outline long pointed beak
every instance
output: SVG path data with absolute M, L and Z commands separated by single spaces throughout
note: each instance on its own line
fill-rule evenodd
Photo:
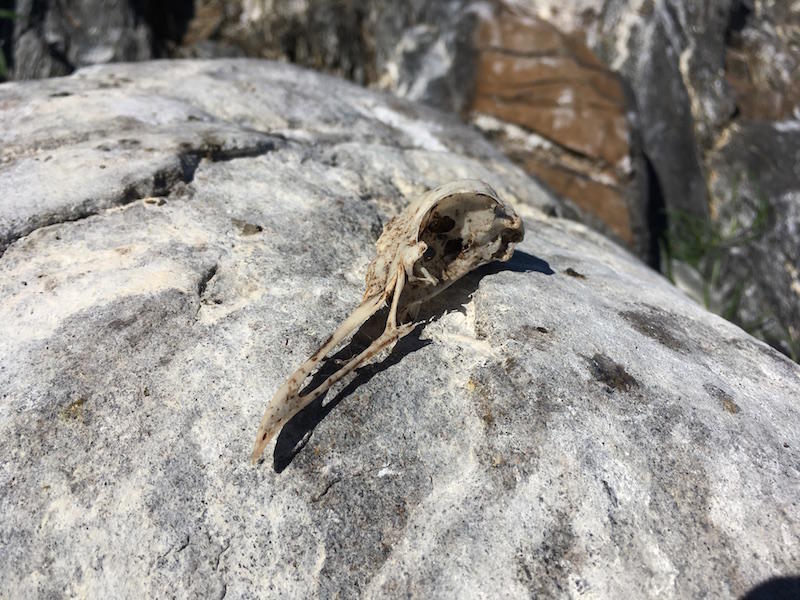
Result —
M 398 302 L 405 279 L 405 273 L 399 272 L 393 283 L 382 293 L 367 299 L 351 313 L 322 347 L 297 369 L 277 391 L 269 403 L 259 426 L 251 459 L 254 464 L 258 462 L 266 447 L 279 430 L 297 413 L 324 393 L 338 381 L 414 329 L 409 325 L 397 327 L 396 320 Z M 390 295 L 394 295 L 384 332 L 362 352 L 340 368 L 314 389 L 301 396 L 299 392 L 304 381 L 330 352 L 384 306 Z

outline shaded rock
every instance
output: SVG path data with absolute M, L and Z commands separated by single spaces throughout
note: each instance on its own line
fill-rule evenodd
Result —
M 164 54 L 168 45 L 180 40 L 187 22 L 194 10 L 192 0 L 171 0 L 164 2 L 125 0 L 102 1 L 90 0 L 43 1 L 39 0 L 21 0 L 15 3 L 14 34 L 9 53 L 12 79 L 28 79 L 43 78 L 68 74 L 78 67 L 102 63 L 145 60 Z
M 800 103 L 800 45 L 800 7 L 795 3 L 766 0 L 715 0 L 708 2 L 637 0 L 633 2 L 609 0 L 600 3 L 583 0 L 521 0 L 512 4 L 553 23 L 564 31 L 581 35 L 606 64 L 617 70 L 630 82 L 640 108 L 647 153 L 659 174 L 668 207 L 680 208 L 678 196 L 670 191 L 669 186 L 678 184 L 675 170 L 667 169 L 665 161 L 690 157 L 698 167 L 732 120 L 782 120 L 788 118 Z M 683 169 L 684 176 L 699 182 L 701 175 L 696 166 L 689 170 Z
M 790 307 L 798 304 L 792 273 L 800 255 L 795 234 L 796 145 L 792 138 L 800 103 L 800 4 L 767 0 L 716 0 L 712 2 L 627 2 L 607 0 L 599 7 L 581 0 L 565 2 L 519 2 L 539 17 L 551 19 L 566 31 L 585 34 L 588 45 L 631 83 L 640 113 L 643 148 L 653 169 L 656 184 L 651 202 L 663 202 L 663 218 L 652 220 L 663 236 L 662 268 L 708 307 L 724 315 L 796 358 L 796 314 Z
M 800 103 L 800 49 L 797 44 L 800 39 L 800 7 L 795 4 L 758 0 L 747 2 L 740 0 L 735 6 L 727 36 L 725 73 L 741 118 L 745 120 L 781 121 L 792 117 Z
M 533 2 L 524 0 L 515 3 L 532 13 L 549 20 L 566 32 L 582 36 L 604 63 L 624 77 L 633 92 L 640 121 L 643 150 L 652 166 L 658 197 L 649 201 L 661 202 L 668 212 L 680 211 L 702 219 L 708 219 L 708 202 L 702 166 L 702 154 L 697 141 L 699 123 L 692 109 L 701 105 L 713 114 L 725 112 L 711 94 L 701 102 L 692 102 L 693 89 L 687 87 L 684 71 L 695 47 L 703 47 L 703 40 L 710 39 L 709 44 L 723 43 L 725 23 L 718 23 L 719 8 L 730 0 L 706 3 L 636 0 L 605 0 L 601 3 L 578 0 Z M 722 63 L 725 54 L 720 51 L 718 65 L 697 65 L 692 72 L 717 73 L 724 86 Z M 704 50 L 696 56 L 706 57 Z
M 401 3 L 373 0 L 368 2 L 319 0 L 301 3 L 290 0 L 279 0 L 269 4 L 241 1 L 197 0 L 195 15 L 183 40 L 182 54 L 195 54 L 205 44 L 219 44 L 221 48 L 238 47 L 247 55 L 284 60 L 340 76 L 363 85 L 377 85 L 410 99 L 461 112 L 468 107 L 474 65 L 471 57 L 474 52 L 472 41 L 476 14 L 483 3 L 464 0 L 437 2 L 414 0 Z
M 329 0 L 314 0 L 299 3 L 292 0 L 276 0 L 269 2 L 198 0 L 194 17 L 182 41 L 186 48 L 206 40 L 240 48 L 248 56 L 282 59 L 337 75 L 364 84 L 374 80 L 374 47 L 371 28 L 373 4 L 348 0 L 333 2 Z
M 47 2 L 34 2 L 30 0 L 16 3 L 16 32 L 12 54 L 13 66 L 12 74 L 14 79 L 27 79 L 57 76 L 72 72 L 76 66 L 116 61 L 144 60 L 152 57 L 151 48 L 151 31 L 143 21 L 139 20 L 131 4 L 125 0 L 114 2 L 105 6 L 106 10 L 98 10 L 97 3 L 91 0 L 65 3 Z
M 712 194 L 716 203 L 715 231 L 720 232 L 720 248 L 712 255 L 719 273 L 711 282 L 714 301 L 732 313 L 730 317 L 795 359 L 800 361 L 800 121 L 787 121 L 779 124 L 755 123 L 731 128 L 724 142 L 712 156 L 709 167 Z M 714 266 L 708 257 L 700 268 L 708 270 Z
M 402 20 L 387 18 L 381 15 L 395 13 L 396 9 L 385 11 L 378 10 L 376 26 L 376 59 L 377 87 L 391 91 L 401 96 L 467 117 L 473 97 L 477 66 L 474 36 L 483 3 L 457 0 L 448 2 L 422 3 L 418 9 L 409 11 Z
M 243 60 L 162 62 L 87 68 L 68 78 L 0 85 L 0 127 L 6 151 L 0 169 L 0 213 L 8 246 L 0 259 L 0 511 L 0 596 L 75 596 L 452 597 L 592 594 L 603 597 L 740 596 L 778 576 L 791 577 L 800 557 L 796 484 L 800 438 L 800 367 L 735 326 L 705 311 L 623 249 L 580 224 L 547 215 L 561 210 L 552 197 L 475 133 L 440 113 L 286 65 Z M 485 179 L 526 219 L 527 238 L 509 263 L 490 265 L 463 279 L 429 308 L 431 319 L 381 363 L 367 367 L 285 427 L 269 460 L 254 468 L 248 460 L 257 422 L 272 392 L 359 301 L 375 238 L 412 195 L 447 180 L 467 176 Z M 105 171 L 147 182 L 169 166 L 158 196 L 109 196 L 97 203 Z M 93 150 L 102 146 L 116 159 L 101 170 Z M 119 102 L 119 94 L 148 97 L 153 105 Z M 38 162 L 39 189 L 25 175 Z M 190 171 L 168 170 L 192 156 Z M 72 97 L 105 109 L 88 111 Z

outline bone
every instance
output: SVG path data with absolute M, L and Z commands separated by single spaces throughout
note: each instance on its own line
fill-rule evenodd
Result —
M 382 351 L 393 346 L 419 324 L 415 320 L 421 306 L 472 270 L 493 260 L 506 261 L 512 256 L 514 247 L 524 236 L 523 224 L 512 208 L 501 200 L 490 186 L 479 180 L 460 180 L 449 183 L 423 194 L 387 224 L 376 244 L 376 256 L 367 268 L 366 289 L 362 303 L 349 315 L 317 352 L 301 365 L 277 391 L 268 405 L 259 426 L 251 459 L 256 464 L 270 441 L 291 418 L 350 373 L 366 364 Z M 305 382 L 332 351 L 350 337 L 371 317 L 387 305 L 391 301 L 383 332 L 366 349 L 342 365 L 319 385 L 301 394 Z

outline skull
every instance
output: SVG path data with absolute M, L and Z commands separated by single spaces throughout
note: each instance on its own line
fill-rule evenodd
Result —
M 344 377 L 413 330 L 420 306 L 476 267 L 494 260 L 508 261 L 513 253 L 514 245 L 524 237 L 523 223 L 510 206 L 502 202 L 486 183 L 475 180 L 462 180 L 449 183 L 424 194 L 388 223 L 376 244 L 376 256 L 368 267 L 363 301 L 344 321 L 333 334 L 277 391 L 268 406 L 260 424 L 252 457 L 255 464 L 268 443 L 287 421 Z M 352 334 L 373 315 L 391 302 L 383 333 L 364 350 L 341 367 L 316 387 L 300 395 L 301 386 L 326 356 Z

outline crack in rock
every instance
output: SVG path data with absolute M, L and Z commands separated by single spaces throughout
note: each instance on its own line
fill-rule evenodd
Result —
M 244 158 L 255 158 L 283 148 L 288 144 L 286 138 L 280 135 L 271 135 L 267 138 L 247 147 L 227 149 L 218 144 L 208 144 L 195 148 L 186 145 L 177 155 L 177 166 L 159 170 L 125 187 L 122 193 L 111 199 L 102 207 L 90 206 L 91 199 L 86 199 L 76 206 L 65 207 L 52 213 L 37 215 L 29 227 L 24 227 L 17 231 L 12 231 L 5 235 L 0 234 L 0 259 L 11 245 L 43 228 L 82 220 L 102 213 L 108 210 L 129 204 L 139 199 L 149 197 L 166 197 L 172 194 L 179 185 L 190 185 L 194 180 L 197 171 L 203 159 L 213 162 L 224 162 Z

